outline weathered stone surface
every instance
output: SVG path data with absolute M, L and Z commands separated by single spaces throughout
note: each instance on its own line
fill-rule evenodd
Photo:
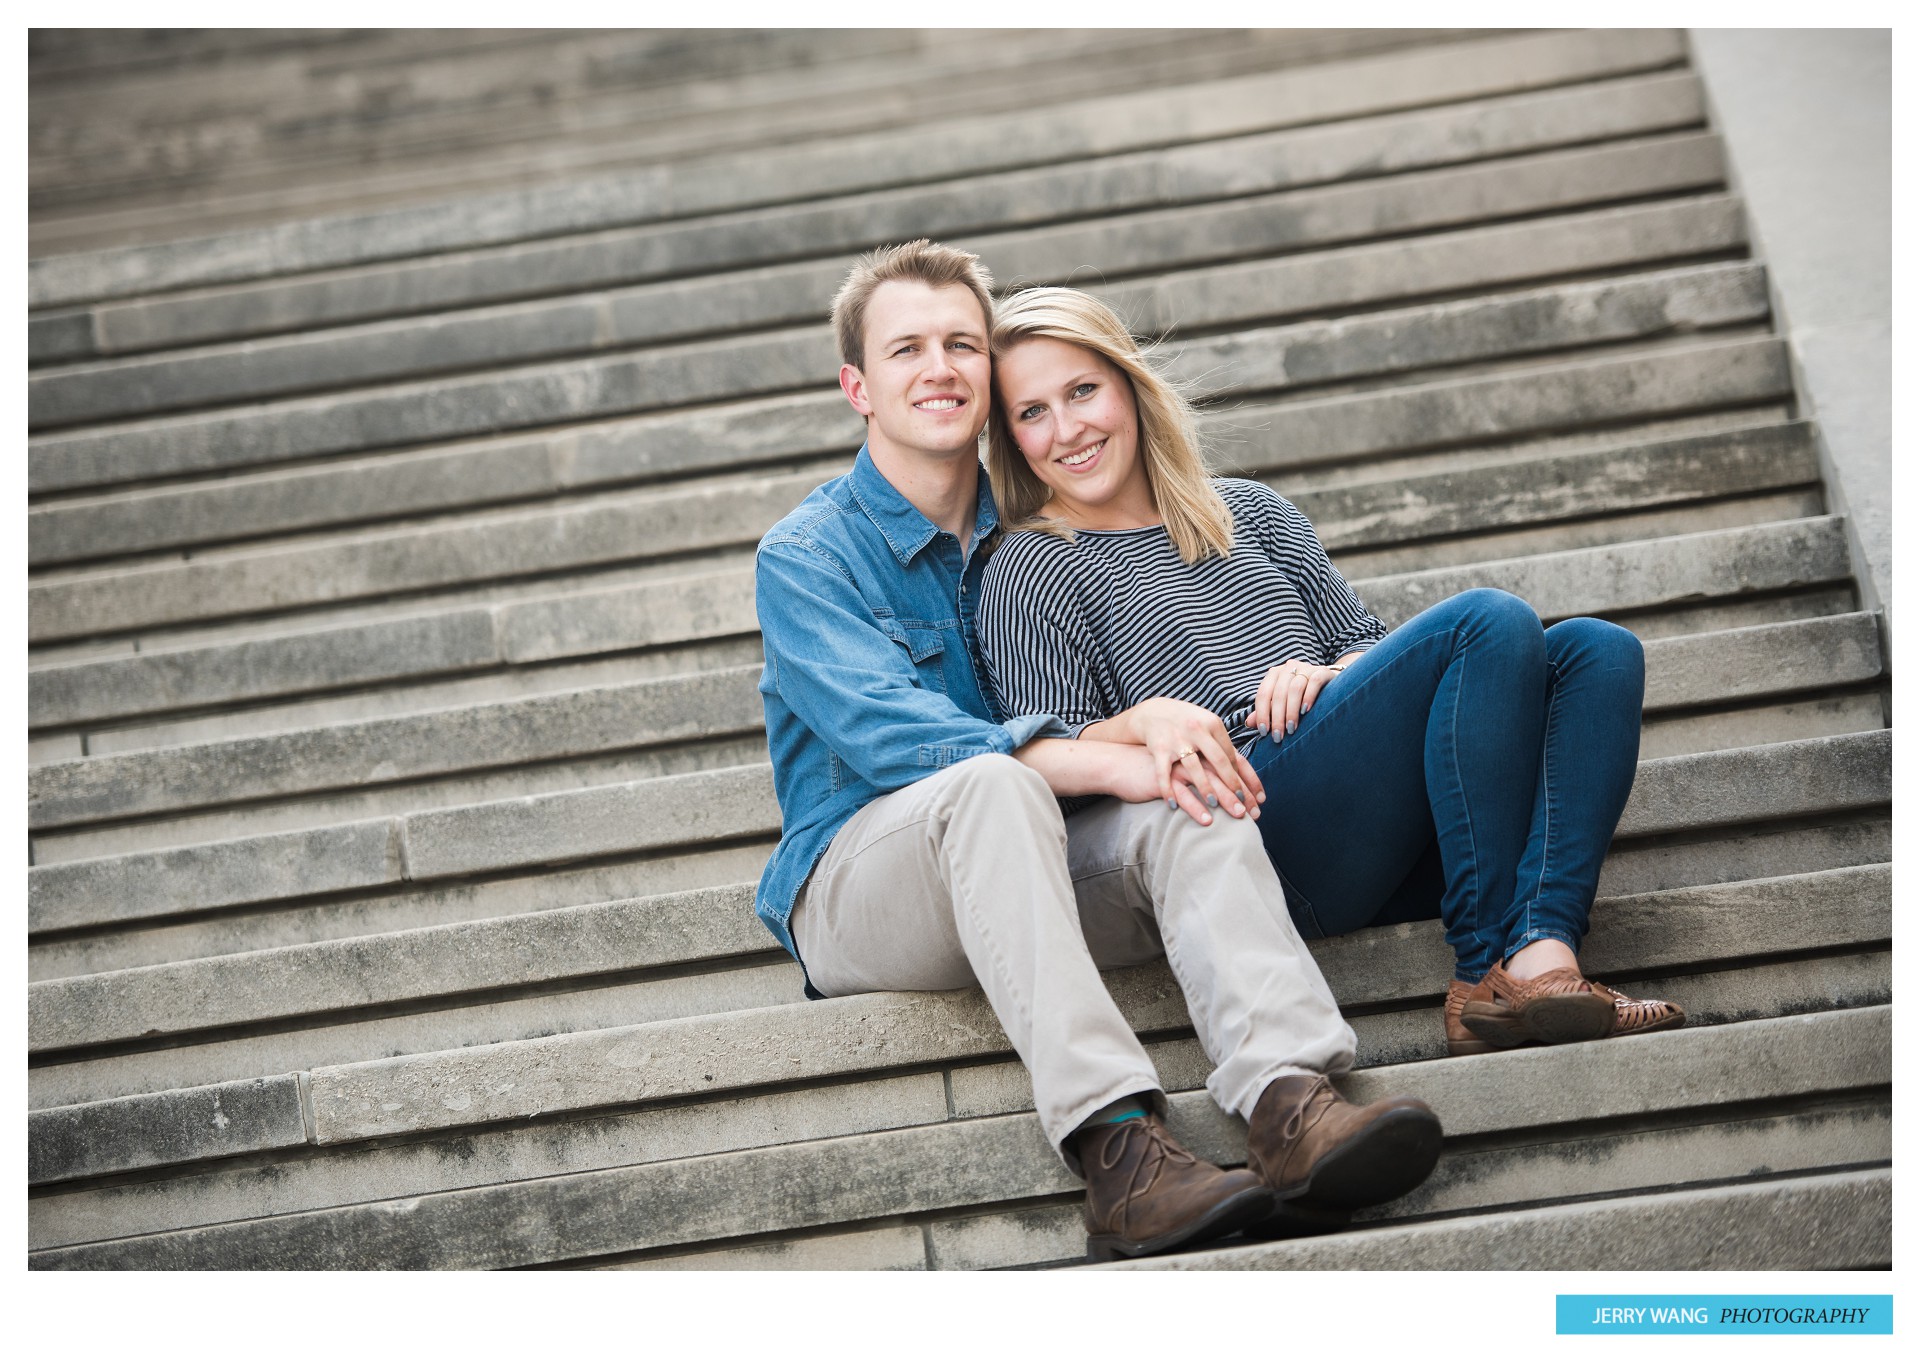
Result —
M 382 885 L 401 880 L 400 854 L 394 823 L 382 820 L 280 835 L 268 835 L 221 843 L 32 868 L 28 875 L 28 931 L 36 933 Z
M 1237 442 L 1221 457 L 1248 473 L 1332 463 L 1390 451 L 1435 449 L 1527 433 L 1566 430 L 1603 420 L 1661 416 L 1787 397 L 1792 389 L 1785 348 L 1776 338 L 1759 337 L 1681 348 L 1669 353 L 1609 358 L 1362 393 L 1244 405 L 1212 413 L 1204 422 L 1212 430 L 1234 429 Z
M 1546 456 L 1530 460 L 1290 493 L 1289 498 L 1315 525 L 1316 534 L 1330 551 L 1401 543 L 1426 537 L 1530 524 L 1816 482 L 1819 468 L 1805 424 L 1791 424 L 1573 455 Z
M 984 999 L 975 992 L 924 996 L 872 995 L 695 1020 L 684 1027 L 628 1028 L 521 1046 L 500 1046 L 317 1070 L 314 1079 L 315 1120 L 321 1142 L 427 1129 L 660 1096 L 753 1087 L 790 1075 L 818 1077 L 1006 1051 L 1008 1045 Z M 1596 915 L 1595 970 L 1606 971 L 1774 954 L 1803 944 L 1870 943 L 1886 938 L 1891 884 L 1885 868 L 1866 868 L 1814 879 L 1786 879 L 1602 903 Z M 1450 967 L 1436 922 L 1360 931 L 1313 945 L 1316 958 L 1343 1007 L 1418 997 L 1443 989 Z M 1112 974 L 1110 985 L 1136 1030 L 1151 1032 L 1186 1026 L 1186 1005 L 1162 964 Z M 771 1059 L 756 1048 L 776 1045 L 795 1049 Z M 105 988 L 117 977 L 95 977 Z
M 1629 994 L 1672 999 L 1687 1012 L 1687 1027 L 1699 1028 L 1827 1011 L 1870 1008 L 1888 1004 L 1892 997 L 1891 957 L 1883 950 L 1777 961 L 1712 972 L 1635 979 L 1633 975 L 1595 969 L 1597 975 L 1612 976 Z M 1444 1061 L 1446 1050 L 1438 1001 L 1444 978 L 1409 990 L 1432 1001 L 1425 1007 L 1384 1012 L 1360 1010 L 1344 1014 L 1357 1035 L 1355 1070 L 1423 1061 Z M 986 1064 L 958 1066 L 948 1071 L 953 1116 L 959 1117 L 998 1115 L 1034 1109 L 1031 1079 L 1017 1059 Z M 1166 1091 L 1202 1089 L 1214 1068 L 1195 1039 L 1153 1041 L 1146 1048 Z
M 759 628 L 753 605 L 752 572 L 743 569 L 672 581 L 502 605 L 496 611 L 501 650 L 507 661 L 523 663 L 641 648 L 653 645 L 754 633 Z
M 95 316 L 88 311 L 68 311 L 59 313 L 29 316 L 28 329 L 29 360 L 31 364 L 84 358 L 96 355 Z
M 424 1191 L 493 1184 L 930 1124 L 947 1118 L 941 1075 L 923 1074 L 582 1118 L 532 1122 L 460 1137 L 457 1143 L 437 1139 L 389 1143 L 376 1150 L 318 1150 L 253 1167 L 237 1165 L 29 1198 L 30 1246 L 49 1248 L 170 1228 L 194 1227 L 341 1205 L 406 1198 Z
M 941 237 L 989 225 L 1037 224 L 1060 216 L 1161 205 L 1167 197 L 1196 200 L 1299 187 L 1363 174 L 1418 169 L 1481 155 L 1523 152 L 1621 134 L 1648 133 L 1699 124 L 1703 117 L 1698 82 L 1690 73 L 1678 72 L 1369 119 L 1238 138 L 1228 148 L 1204 143 L 868 194 L 854 201 L 805 202 L 684 223 L 676 222 L 413 260 L 176 297 L 166 295 L 93 307 L 107 351 L 126 352 L 496 300 L 535 290 L 548 293 L 636 282 L 659 274 L 764 262 L 812 250 L 845 252 L 920 233 Z
M 492 618 L 484 609 L 436 613 L 244 641 L 225 645 L 163 651 L 34 669 L 28 679 L 30 724 L 43 726 L 92 721 L 427 674 L 484 668 L 500 663 Z
M 29 629 L 33 641 L 54 641 L 96 632 L 357 600 L 497 578 L 555 572 L 690 553 L 728 544 L 751 544 L 790 510 L 826 475 L 807 473 L 711 487 L 535 510 L 259 552 L 168 563 L 142 569 L 43 582 L 29 588 Z
M 406 1056 L 652 1023 L 803 1001 L 799 966 L 781 956 L 688 975 L 669 973 L 622 983 L 520 992 L 518 998 L 428 1004 L 424 1009 L 376 1010 L 381 1016 L 266 1030 L 238 1029 L 217 1040 L 194 1040 L 157 1049 L 126 1043 L 85 1060 L 64 1060 L 29 1068 L 28 1099 L 34 1109 L 157 1092 L 245 1077 L 266 1076 L 373 1058 Z
M 288 1075 L 194 1088 L 167 1094 L 110 1100 L 28 1113 L 29 1184 L 37 1185 L 191 1161 L 233 1156 L 303 1145 L 307 1139 L 296 1075 Z
M 758 667 L 596 688 L 270 735 L 77 758 L 77 749 L 29 772 L 29 820 L 34 829 L 185 807 L 516 764 L 655 741 L 727 735 L 759 727 Z M 1870 679 L 1882 670 L 1872 616 L 1852 614 L 1650 641 L 1646 647 L 1648 670 L 1646 706 L 1650 712 Z M 1643 758 L 1673 753 L 1650 749 L 1643 733 Z
M 70 1248 L 31 1259 L 42 1266 L 493 1266 L 516 1265 L 1062 1193 L 1075 1185 L 1026 1117 L 1014 1115 L 896 1131 L 885 1137 L 818 1142 L 418 1197 Z M 1362 1098 L 1401 1091 L 1435 1071 L 1446 1091 L 1428 1097 L 1445 1120 L 1468 1108 L 1461 1096 L 1495 1090 L 1494 1103 L 1513 1105 L 1513 1067 L 1573 1066 L 1580 1053 L 1632 1063 L 1656 1042 L 1667 1051 L 1658 1101 L 1688 1100 L 1690 1078 L 1671 1057 L 1703 1073 L 1699 1102 L 1725 1101 L 1721 1081 L 1738 1072 L 1739 1034 L 1765 1038 L 1762 1027 L 1672 1032 L 1653 1038 L 1525 1051 L 1434 1066 L 1390 1066 L 1348 1076 L 1347 1089 Z M 1173 1095 L 1175 1129 L 1204 1157 L 1231 1159 L 1238 1129 L 1198 1093 Z M 1869 1014 L 1838 1013 L 1784 1022 L 1769 1045 L 1778 1054 L 1798 1039 L 1886 1041 L 1887 1019 Z M 1853 1066 L 1874 1056 L 1869 1051 L 1830 1061 L 1809 1055 L 1787 1081 L 1845 1087 L 1861 1077 Z M 1574 1106 L 1551 1092 L 1539 1095 L 1539 1116 Z M 1773 1092 L 1750 1077 L 1748 1095 Z
M 1882 730 L 1731 752 L 1712 752 L 1643 763 L 1615 838 L 1662 833 L 1684 820 L 1693 830 L 1823 811 L 1829 812 L 1888 803 L 1891 796 L 1891 732 Z M 1737 773 L 1724 772 L 1738 764 Z
M 416 887 L 407 891 L 350 899 L 320 898 L 316 903 L 255 911 L 178 917 L 164 927 L 137 931 L 81 931 L 29 947 L 30 980 L 45 980 L 244 952 L 597 903 L 721 887 L 745 889 L 740 905 L 750 908 L 752 888 L 771 850 L 771 842 L 754 843 L 571 869 L 543 870 L 535 875 Z
M 1547 621 L 1710 597 L 1728 597 L 1842 579 L 1850 573 L 1841 521 L 1830 517 L 1698 534 L 1362 580 L 1354 587 L 1371 610 L 1391 626 L 1406 620 L 1440 600 L 1477 587 L 1497 587 L 1523 597 Z
M 35 863 L 62 863 L 336 825 L 378 817 L 404 816 L 520 797 L 537 796 L 711 772 L 768 763 L 765 736 L 757 729 L 696 741 L 646 746 L 557 761 L 510 766 L 424 781 L 366 785 L 346 791 L 253 804 L 219 804 L 189 815 L 134 818 L 97 823 L 35 837 Z
M 1036 119 L 1025 110 L 956 123 L 934 146 L 919 128 L 664 166 L 616 178 L 368 215 L 330 217 L 191 241 L 31 260 L 28 291 L 33 308 L 477 246 L 683 214 L 1015 167 L 1023 163 L 1098 156 L 1150 144 L 1166 144 L 1478 97 L 1673 65 L 1685 53 L 1677 33 L 1622 31 L 1527 35 L 1200 85 L 1144 99 L 1135 92 L 1084 102 Z
M 1761 625 L 1719 633 L 1655 640 L 1645 645 L 1649 710 L 1746 698 L 1783 689 L 1815 689 L 1867 680 L 1884 673 L 1877 626 L 1870 614 L 1853 614 Z
M 1707 196 L 1654 204 L 1582 210 L 1545 220 L 1445 230 L 1379 243 L 1360 243 L 1187 270 L 1159 277 L 1115 281 L 1100 292 L 1141 330 L 1189 326 L 1201 320 L 1220 325 L 1261 320 L 1266 317 L 1339 309 L 1475 286 L 1484 287 L 1728 250 L 1745 243 L 1745 227 L 1735 197 Z M 1710 166 L 1702 165 L 1701 178 L 1711 180 Z
M 83 557 L 95 550 L 128 552 L 244 534 L 262 533 L 554 493 L 581 487 L 642 480 L 856 446 L 863 428 L 837 391 L 758 401 L 751 405 L 645 415 L 541 433 L 304 468 L 38 507 L 29 510 L 29 554 L 36 563 Z
M 29 986 L 29 1050 L 49 1050 L 195 1028 L 210 1028 L 592 976 L 769 950 L 774 941 L 752 913 L 750 900 L 731 888 L 712 893 L 619 901 L 447 926 L 318 943 L 36 983 Z
M 844 271 L 842 258 L 733 278 L 412 318 L 173 354 L 131 357 L 64 367 L 29 377 L 29 425 L 47 427 L 351 386 L 373 380 L 564 357 L 646 341 L 703 336 L 733 328 L 819 321 Z M 1714 137 L 1690 135 L 1655 143 L 1564 152 L 1548 158 L 1501 161 L 1489 166 L 1389 177 L 1376 183 L 1217 204 L 1202 204 L 956 243 L 978 249 L 997 274 L 1064 282 L 1089 258 L 1111 275 L 1218 260 L 1242 254 L 1541 210 L 1719 183 L 1724 171 Z
M 1291 256 L 1259 264 L 1236 263 L 1215 273 L 1184 272 L 1164 285 L 1181 298 L 1180 323 L 1204 314 L 1213 322 L 1243 321 L 1375 300 L 1730 247 L 1742 240 L 1737 202 L 1718 198 L 1619 209 L 1576 218 L 1397 240 L 1393 244 Z M 29 554 L 36 564 L 321 523 L 555 492 L 559 471 L 549 463 L 566 434 L 548 441 L 432 452 L 400 461 L 287 471 L 262 481 L 192 485 L 97 501 L 49 504 L 29 512 Z M 1108 297 L 1145 322 L 1149 315 L 1176 313 L 1154 298 L 1156 289 L 1128 283 L 1106 288 Z M 858 439 L 854 423 L 840 436 L 814 434 L 820 446 Z
M 780 823 L 769 768 L 748 767 L 677 779 L 610 787 L 415 815 L 404 821 L 411 877 L 442 877 L 674 846 L 693 839 L 720 840 L 775 831 Z
M 1694 1187 L 1778 1172 L 1846 1166 L 1871 1167 L 1884 1162 L 1890 1149 L 1890 1108 L 1875 1104 L 1740 1119 L 1736 1121 L 1484 1147 L 1473 1141 L 1451 1141 L 1430 1181 L 1410 1195 L 1369 1215 L 1410 1219 L 1494 1204 L 1520 1206 L 1626 1189 Z M 1084 1262 L 1085 1236 L 1078 1204 L 1044 1204 L 1015 1210 L 926 1224 L 935 1268 L 970 1270 Z M 705 1254 L 718 1267 L 730 1249 Z
M 52 641 L 131 627 L 321 604 L 500 576 L 576 568 L 756 540 L 814 485 L 807 475 L 501 516 L 253 554 L 164 564 L 140 570 L 42 582 L 29 589 L 29 635 L 33 641 Z M 1763 272 L 1753 265 L 1732 264 L 1259 332 L 1193 343 L 1179 354 L 1188 371 L 1217 370 L 1240 387 L 1256 389 L 1371 375 L 1443 362 L 1648 335 L 1664 328 L 1706 327 L 1765 316 L 1767 302 Z M 1719 473 L 1733 480 L 1724 486 L 1753 488 L 1724 461 L 1691 467 L 1675 452 L 1678 483 L 1662 485 L 1679 495 L 1689 466 L 1696 482 Z M 1800 482 L 1816 475 L 1810 448 L 1799 459 Z M 1522 492 L 1509 512 L 1518 516 L 1530 502 Z M 1794 466 L 1772 465 L 1775 479 Z
M 1579 1206 L 1438 1221 L 1432 1224 L 1148 1259 L 1126 1265 L 1130 1269 L 1211 1270 L 1790 1270 L 1884 1268 L 1891 1260 L 1891 1172 L 1879 1169 L 1821 1177 L 1752 1183 L 1654 1196 L 1602 1200 Z
M 235 738 L 198 745 L 65 760 L 30 771 L 29 820 L 34 829 L 211 803 L 299 793 L 601 752 L 620 746 L 697 739 L 750 731 L 764 721 L 757 690 L 759 666 L 713 673 L 581 690 L 261 737 Z

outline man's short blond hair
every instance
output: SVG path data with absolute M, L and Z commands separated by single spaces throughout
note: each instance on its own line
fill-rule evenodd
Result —
M 864 370 L 865 319 L 874 291 L 884 282 L 899 280 L 919 281 L 934 288 L 962 284 L 979 300 L 984 324 L 990 321 L 993 311 L 990 273 L 975 254 L 924 239 L 881 247 L 859 257 L 832 303 L 832 323 L 843 362 Z

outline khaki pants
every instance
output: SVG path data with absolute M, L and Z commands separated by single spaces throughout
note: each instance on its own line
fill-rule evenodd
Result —
M 1031 1077 L 1040 1121 L 1055 1150 L 1089 1115 L 1126 1094 L 1161 1092 L 1153 1066 L 1106 991 L 1096 969 L 1142 963 L 1164 953 L 1187 1001 L 1202 1047 L 1217 1067 L 1206 1085 L 1222 1108 L 1246 1116 L 1270 1080 L 1289 1073 L 1340 1073 L 1351 1066 L 1356 1040 L 1293 924 L 1255 824 L 1218 812 L 1209 828 L 1160 803 L 1126 804 L 1107 799 L 1064 822 L 1045 779 L 1007 755 L 978 755 L 867 805 L 840 829 L 801 894 L 790 925 L 810 979 L 821 994 L 841 995 L 881 990 L 982 988 Z

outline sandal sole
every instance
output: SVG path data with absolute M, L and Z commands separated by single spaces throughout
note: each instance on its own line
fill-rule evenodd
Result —
M 1461 1011 L 1461 1026 L 1495 1048 L 1510 1049 L 1531 1041 L 1553 1045 L 1605 1038 L 1612 1033 L 1615 1021 L 1613 1002 L 1597 995 L 1567 994 L 1535 998 L 1519 1014 L 1502 1005 L 1470 1000 Z

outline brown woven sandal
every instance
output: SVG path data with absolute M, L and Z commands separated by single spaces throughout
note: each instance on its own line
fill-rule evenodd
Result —
M 1685 1025 L 1686 1014 L 1679 1006 L 1667 1000 L 1633 998 L 1597 981 L 1588 980 L 1595 991 L 1614 1001 L 1614 1027 L 1607 1035 L 1611 1037 L 1631 1036 L 1668 1028 L 1676 1028 Z
M 1557 968 L 1525 982 L 1516 980 L 1498 963 L 1468 995 L 1461 1009 L 1462 1028 L 1498 1049 L 1512 1048 L 1530 1040 L 1554 1044 L 1599 1039 L 1610 1035 L 1616 1021 L 1614 999 L 1599 993 L 1573 968 Z
M 1461 1021 L 1461 1013 L 1470 994 L 1478 987 L 1474 983 L 1452 978 L 1449 983 L 1443 1008 L 1443 1017 L 1447 1054 L 1451 1056 L 1475 1055 L 1493 1052 L 1501 1049 L 1479 1038 L 1465 1028 Z

